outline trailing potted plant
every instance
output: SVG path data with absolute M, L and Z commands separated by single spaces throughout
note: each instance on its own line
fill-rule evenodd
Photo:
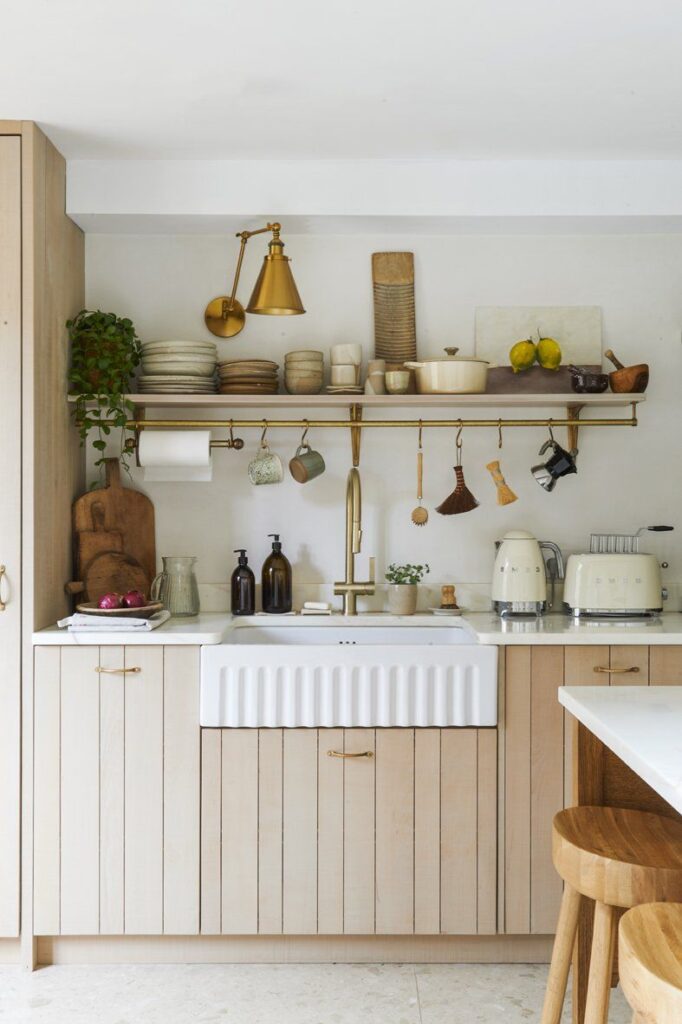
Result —
M 418 592 L 418 585 L 430 571 L 429 564 L 417 565 L 407 564 L 403 565 L 389 564 L 385 577 L 389 583 L 388 593 L 389 613 L 397 615 L 412 615 L 416 611 Z
M 92 443 L 98 454 L 95 466 L 103 466 L 107 444 L 106 439 L 114 428 L 120 428 L 120 457 L 125 469 L 129 471 L 128 461 L 129 455 L 125 447 L 125 424 L 135 406 L 125 398 L 132 376 L 141 359 L 140 343 L 131 319 L 100 311 L 81 310 L 74 318 L 66 322 L 71 344 L 71 363 L 69 375 L 70 393 L 77 396 L 74 414 L 83 446 L 93 430 L 96 436 Z

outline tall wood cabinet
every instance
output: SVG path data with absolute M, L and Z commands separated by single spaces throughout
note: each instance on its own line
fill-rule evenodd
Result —
M 82 486 L 82 458 L 66 404 L 68 345 L 64 322 L 84 304 L 84 250 L 82 233 L 65 214 L 65 162 L 33 123 L 0 121 L 0 437 L 0 602 L 0 938 L 17 937 L 23 925 L 19 915 L 31 912 L 31 800 L 20 801 L 21 788 L 30 795 L 32 783 L 32 630 L 48 625 L 67 609 L 62 587 L 71 570 L 70 503 Z M 20 860 L 25 859 L 23 900 L 20 900 Z M 31 927 L 23 929 L 30 939 Z

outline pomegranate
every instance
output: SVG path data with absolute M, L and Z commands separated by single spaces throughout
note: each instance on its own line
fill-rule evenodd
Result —
M 98 603 L 99 609 L 108 610 L 120 609 L 123 605 L 123 601 L 120 595 L 116 593 L 108 593 L 101 597 Z
M 122 599 L 123 606 L 130 608 L 138 608 L 143 607 L 146 603 L 146 599 L 144 594 L 138 590 L 131 590 L 124 595 Z

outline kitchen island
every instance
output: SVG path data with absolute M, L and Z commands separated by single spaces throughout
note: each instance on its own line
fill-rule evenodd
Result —
M 568 686 L 559 688 L 559 702 L 574 718 L 573 767 L 573 802 L 578 805 L 612 806 L 650 811 L 670 817 L 679 817 L 682 812 L 682 686 Z M 574 1020 L 582 1022 L 587 983 L 592 926 L 591 913 L 584 904 L 579 927 L 574 968 Z

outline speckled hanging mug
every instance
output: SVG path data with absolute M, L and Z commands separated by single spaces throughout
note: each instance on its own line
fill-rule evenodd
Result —
M 275 484 L 283 481 L 283 468 L 281 458 L 276 454 L 271 452 L 266 440 L 267 424 L 265 424 L 261 437 L 259 451 L 249 464 L 248 469 L 249 479 L 253 485 Z

